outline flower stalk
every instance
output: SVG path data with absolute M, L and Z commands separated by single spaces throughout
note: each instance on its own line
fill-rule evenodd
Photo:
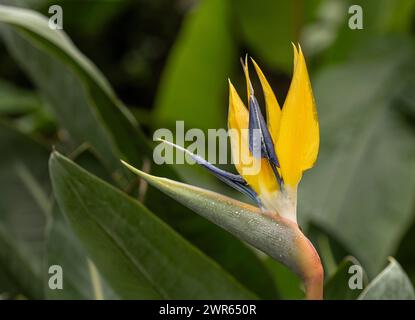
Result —
M 290 257 L 291 261 L 287 261 L 281 260 L 281 256 L 271 256 L 278 261 L 285 265 L 299 276 L 304 286 L 305 292 L 305 298 L 308 300 L 322 300 L 323 298 L 324 270 L 318 253 L 310 240 L 306 237 L 297 224 L 286 218 L 272 214 L 268 214 L 268 216 L 292 231 L 294 236 L 293 255 Z
M 298 258 L 299 258 L 300 271 L 298 275 L 300 276 L 304 285 L 306 296 L 304 297 L 308 300 L 323 300 L 323 294 L 324 270 L 319 256 L 313 245 L 305 235 L 299 230 L 302 235 L 301 235 L 297 244 L 299 246 L 301 254 Z

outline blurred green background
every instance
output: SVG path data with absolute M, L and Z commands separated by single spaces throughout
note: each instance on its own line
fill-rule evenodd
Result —
M 319 251 L 325 267 L 327 279 L 336 274 L 337 266 L 347 256 L 354 256 L 362 265 L 370 281 L 387 265 L 387 256 L 394 256 L 411 279 L 415 278 L 415 0 L 300 0 L 286 1 L 264 0 L 123 0 L 11 1 L 1 0 L 3 4 L 32 9 L 47 17 L 49 5 L 58 4 L 63 8 L 63 29 L 73 43 L 102 73 L 82 71 L 83 62 L 72 60 L 66 51 L 44 43 L 36 31 L 9 21 L 0 12 L 0 151 L 0 293 L 5 297 L 52 298 L 90 298 L 86 254 L 54 204 L 48 175 L 47 162 L 52 145 L 82 166 L 136 197 L 137 187 L 128 174 L 119 167 L 118 158 L 127 158 L 139 167 L 151 157 L 151 146 L 142 141 L 151 140 L 153 130 L 161 127 L 174 128 L 175 120 L 184 120 L 186 128 L 222 128 L 226 126 L 228 78 L 232 79 L 241 95 L 245 92 L 239 58 L 248 53 L 260 64 L 282 105 L 291 80 L 293 56 L 291 42 L 300 43 L 305 53 L 318 110 L 321 128 L 321 149 L 316 167 L 305 174 L 299 188 L 299 222 Z M 285 268 L 252 250 L 230 236 L 154 190 L 150 190 L 144 202 L 147 206 L 181 234 L 262 298 L 301 298 L 302 294 L 298 280 Z M 176 166 L 175 170 L 186 182 L 240 197 L 195 166 Z M 70 275 L 65 280 L 67 291 L 59 293 L 44 289 L 45 266 L 54 262 L 63 265 Z M 351 30 L 348 25 L 349 7 L 357 3 L 363 8 L 363 30 Z M 125 105 L 130 112 L 125 118 L 116 112 Z M 104 283 L 105 297 L 117 297 Z M 151 167 L 151 173 L 162 175 L 163 169 Z M 351 298 L 336 291 L 332 298 Z M 75 255 L 83 264 L 71 262 Z

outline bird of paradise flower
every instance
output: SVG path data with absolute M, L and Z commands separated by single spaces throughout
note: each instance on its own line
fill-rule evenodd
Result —
M 294 53 L 294 70 L 289 90 L 282 108 L 280 107 L 273 91 L 263 72 L 255 61 L 251 59 L 262 87 L 266 110 L 266 122 L 262 114 L 250 80 L 247 56 L 242 63 L 246 80 L 248 109 L 229 80 L 229 99 L 228 128 L 239 133 L 230 136 L 233 161 L 239 174 L 230 173 L 214 166 L 202 158 L 177 145 L 164 141 L 187 153 L 199 164 L 205 167 L 221 180 L 250 197 L 255 201 L 263 214 L 278 222 L 278 227 L 282 226 L 291 232 L 285 233 L 286 242 L 295 253 L 284 258 L 281 254 L 273 256 L 291 268 L 302 278 L 306 288 L 306 297 L 312 299 L 322 299 L 323 271 L 319 257 L 311 243 L 302 233 L 297 224 L 297 188 L 304 172 L 313 166 L 317 158 L 319 146 L 319 126 L 316 108 L 305 60 L 301 47 L 293 45 Z M 172 195 L 156 178 L 140 171 L 125 163 L 129 168 L 154 185 Z M 256 163 L 260 169 L 253 172 L 247 169 L 247 160 L 241 158 L 248 156 L 250 162 L 249 167 Z M 258 244 L 251 240 L 255 246 L 267 252 L 271 244 Z M 233 232 L 243 239 L 252 239 L 248 236 L 244 236 L 243 232 L 250 232 L 245 229 L 241 232 Z M 248 131 L 248 136 L 242 134 L 243 129 Z M 232 225 L 229 229 L 235 229 Z

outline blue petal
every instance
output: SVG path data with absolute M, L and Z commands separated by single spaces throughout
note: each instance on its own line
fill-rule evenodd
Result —
M 275 150 L 274 145 L 269 132 L 268 128 L 260 110 L 258 102 L 254 95 L 251 95 L 249 101 L 249 150 L 253 156 L 259 156 L 267 159 L 273 164 L 279 168 L 279 162 Z
M 240 192 L 246 195 L 256 202 L 259 206 L 263 206 L 262 205 L 255 191 L 251 189 L 243 177 L 239 175 L 228 172 L 216 167 L 201 157 L 180 146 L 165 140 L 157 139 L 160 141 L 168 144 L 184 152 L 190 156 L 196 163 L 206 168 L 212 173 L 219 179 L 235 189 Z

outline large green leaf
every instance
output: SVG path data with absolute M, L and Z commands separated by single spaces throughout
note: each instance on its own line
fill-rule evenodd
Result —
M 181 31 L 170 56 L 158 92 L 155 110 L 155 120 L 163 126 L 174 127 L 175 121 L 180 120 L 184 121 L 187 128 L 194 128 L 209 129 L 223 127 L 226 119 L 227 109 L 225 98 L 227 91 L 227 79 L 238 60 L 235 43 L 232 36 L 231 4 L 229 0 L 202 0 L 194 11 L 189 14 L 185 20 Z
M 48 180 L 47 162 L 49 150 L 42 145 L 2 122 L 0 122 L 0 144 L 2 152 L 0 164 L 1 187 L 2 193 L 0 200 L 0 268 L 16 291 L 29 298 L 43 298 L 43 274 L 44 234 L 48 208 L 50 202 L 47 195 L 50 191 L 50 184 Z M 3 289 L 0 281 L 0 291 Z
M 384 38 L 381 45 L 376 41 L 355 55 L 360 57 L 342 65 L 326 69 L 313 81 L 321 127 L 321 145 L 319 158 L 314 169 L 305 175 L 299 189 L 299 216 L 303 221 L 311 219 L 339 241 L 352 254 L 356 256 L 370 276 L 377 274 L 387 256 L 393 254 L 403 233 L 412 220 L 413 206 L 413 197 L 415 193 L 415 133 L 407 123 L 405 116 L 401 111 L 403 103 L 395 100 L 404 88 L 411 90 L 407 85 L 414 75 L 412 59 L 414 51 L 411 43 L 406 41 L 388 41 Z
M 59 265 L 63 271 L 63 288 L 58 290 L 50 288 L 46 282 L 45 287 L 45 297 L 48 299 L 85 299 L 89 300 L 94 299 L 115 299 L 117 297 L 109 287 L 104 279 L 100 275 L 93 263 L 89 258 L 81 242 L 76 236 L 56 204 L 52 208 L 52 222 L 48 229 L 47 240 L 47 261 L 45 273 L 46 275 L 50 265 Z
M 50 104 L 56 117 L 64 128 L 68 130 L 72 138 L 79 143 L 86 141 L 90 142 L 100 153 L 107 163 L 114 168 L 118 167 L 117 154 L 121 154 L 137 164 L 141 163 L 142 154 L 151 154 L 144 137 L 131 116 L 115 95 L 107 81 L 94 65 L 83 55 L 76 48 L 62 31 L 49 28 L 47 19 L 33 11 L 14 7 L 0 6 L 0 20 L 2 24 L 0 29 L 7 46 L 13 56 L 32 79 Z
M 215 263 L 187 242 L 139 203 L 108 184 L 90 174 L 56 152 L 50 157 L 50 171 L 54 192 L 59 205 L 68 219 L 77 236 L 81 240 L 100 272 L 116 292 L 123 298 L 190 299 L 213 298 L 254 298 L 255 296 L 247 290 Z
M 359 297 L 360 300 L 415 300 L 415 291 L 408 277 L 397 261 L 390 257 L 390 263 L 364 290 Z
M 57 265 L 61 266 L 64 272 L 63 281 L 63 289 L 59 290 L 53 290 L 46 286 L 45 291 L 46 298 L 51 299 L 115 299 L 117 297 L 96 269 L 93 263 L 88 256 L 82 242 L 78 239 L 67 221 L 61 211 L 55 203 L 51 211 L 51 219 L 47 229 L 47 262 L 46 266 L 48 269 L 50 265 Z M 87 145 L 82 145 L 77 151 L 74 156 L 76 163 L 87 170 L 107 181 L 111 181 L 108 170 L 102 166 L 101 162 Z

